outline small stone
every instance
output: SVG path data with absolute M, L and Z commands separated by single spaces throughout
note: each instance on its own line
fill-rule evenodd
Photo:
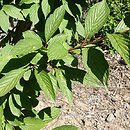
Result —
M 126 93 L 123 97 L 124 101 L 127 101 L 125 102 L 130 103 L 130 93 Z
M 121 111 L 120 110 L 116 110 L 114 114 L 116 118 L 120 117 Z
M 88 127 L 92 125 L 92 122 L 90 120 L 86 119 L 84 120 L 85 122 L 85 127 Z
M 108 115 L 106 119 L 107 122 L 113 122 L 115 119 L 115 117 L 112 113 Z

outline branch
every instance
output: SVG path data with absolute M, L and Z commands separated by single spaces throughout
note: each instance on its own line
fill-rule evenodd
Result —
M 71 48 L 67 51 L 69 52 L 73 52 L 73 50 L 85 48 L 87 45 L 91 44 L 95 44 L 104 40 L 104 38 L 100 37 L 92 41 L 87 41 L 85 40 L 81 41 L 80 45 L 76 46 L 77 47 Z

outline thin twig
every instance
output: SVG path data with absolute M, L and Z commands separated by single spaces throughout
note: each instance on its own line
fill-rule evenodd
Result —
M 87 46 L 85 45 L 94 44 L 100 42 L 104 40 L 105 39 L 101 37 L 97 39 L 96 39 L 93 41 L 89 41 L 89 42 L 85 40 L 83 40 L 81 44 L 73 48 L 71 48 L 67 51 L 69 52 L 72 52 L 73 50 L 85 48 Z

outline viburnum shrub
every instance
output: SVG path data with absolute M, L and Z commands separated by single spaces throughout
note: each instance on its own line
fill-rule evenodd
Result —
M 110 12 L 106 0 L 103 0 L 93 5 L 86 14 L 84 22 L 82 22 L 83 8 L 87 8 L 87 4 L 85 0 L 77 0 L 73 1 L 65 0 L 0 0 L 0 47 L 1 45 L 0 54 L 0 130 L 39 130 L 47 125 L 52 120 L 59 116 L 61 110 L 57 107 L 50 107 L 43 109 L 38 112 L 35 109 L 38 103 L 37 97 L 39 96 L 41 90 L 43 91 L 45 96 L 54 102 L 58 91 L 62 91 L 63 95 L 67 98 L 69 103 L 73 103 L 73 95 L 71 89 L 71 84 L 73 81 L 77 81 L 87 85 L 99 87 L 107 87 L 107 84 L 109 72 L 109 66 L 106 60 L 105 60 L 103 52 L 99 45 L 101 43 L 105 43 L 105 37 L 102 35 L 98 35 L 98 31 L 101 29 L 108 19 Z M 113 34 L 106 34 L 113 47 L 122 57 L 126 63 L 130 66 L 130 46 L 129 27 L 128 16 L 120 21 Z M 64 125 L 53 129 L 54 130 L 77 130 L 77 127 L 70 125 Z M 79 67 L 79 55 L 82 59 L 83 67 Z

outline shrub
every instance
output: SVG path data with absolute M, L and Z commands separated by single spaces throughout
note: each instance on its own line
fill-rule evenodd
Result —
M 73 103 L 73 95 L 71 89 L 71 82 L 76 81 L 80 82 L 86 85 L 90 85 L 98 87 L 103 87 L 107 88 L 107 84 L 109 73 L 109 66 L 104 57 L 102 50 L 97 43 L 101 43 L 105 38 L 100 36 L 98 32 L 102 29 L 103 25 L 107 22 L 110 12 L 107 2 L 104 0 L 93 5 L 89 10 L 86 15 L 84 24 L 81 20 L 83 14 L 82 9 L 87 5 L 85 0 L 80 1 L 76 0 L 74 2 L 66 0 L 21 0 L 11 1 L 1 0 L 0 5 L 0 17 L 1 15 L 0 24 L 1 29 L 0 56 L 0 126 L 2 130 L 14 129 L 31 130 L 38 130 L 44 127 L 59 115 L 60 111 L 58 107 L 49 107 L 37 112 L 34 107 L 37 106 L 38 102 L 37 98 L 42 90 L 47 98 L 53 101 L 55 101 L 57 93 L 60 90 L 67 99 L 69 103 Z M 128 65 L 130 65 L 130 39 L 128 35 L 129 30 L 128 17 L 126 15 L 115 29 L 115 33 L 111 34 L 107 34 L 107 37 L 116 51 L 120 54 Z M 55 128 L 56 130 L 65 129 L 78 129 L 77 127 L 71 126 L 63 126 Z M 83 68 L 79 68 L 77 55 L 81 55 L 83 64 Z M 125 35 L 124 32 L 127 32 Z

